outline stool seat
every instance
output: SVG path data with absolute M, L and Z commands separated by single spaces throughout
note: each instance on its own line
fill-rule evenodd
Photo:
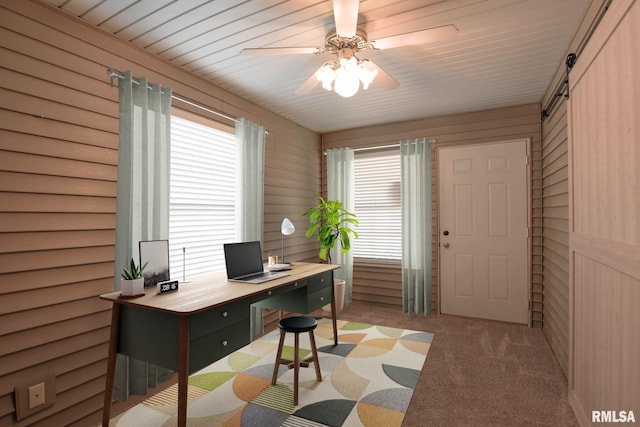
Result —
M 315 340 L 313 331 L 317 326 L 317 319 L 307 316 L 292 316 L 281 319 L 278 324 L 280 331 L 280 336 L 274 369 L 272 379 L 272 385 L 276 385 L 279 367 L 280 364 L 285 364 L 294 369 L 294 406 L 298 406 L 298 380 L 300 367 L 308 367 L 310 363 L 314 363 L 317 382 L 322 380 Z M 302 360 L 299 359 L 299 334 L 309 332 L 310 345 L 312 352 L 312 356 Z M 294 334 L 294 360 L 282 359 L 282 354 L 285 337 L 287 332 Z
M 278 325 L 280 329 L 290 333 L 301 333 L 308 332 L 315 329 L 317 326 L 317 319 L 307 316 L 293 316 L 291 317 L 287 317 L 280 320 Z

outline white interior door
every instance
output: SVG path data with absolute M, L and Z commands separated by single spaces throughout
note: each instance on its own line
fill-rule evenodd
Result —
M 520 323 L 528 323 L 529 314 L 528 231 L 527 141 L 520 141 L 439 149 L 439 223 L 441 303 L 441 313 Z

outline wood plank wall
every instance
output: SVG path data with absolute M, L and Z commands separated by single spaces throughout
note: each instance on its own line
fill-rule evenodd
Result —
M 543 331 L 562 368 L 566 373 L 568 361 L 569 311 L 568 288 L 569 265 L 568 258 L 568 188 L 567 127 L 566 106 L 564 99 L 554 113 L 543 122 L 543 136 L 542 159 L 543 173 L 542 177 L 543 197 L 543 287 L 544 305 L 543 316 L 544 322 Z
M 243 116 L 267 126 L 265 201 L 265 250 L 281 249 L 280 220 L 288 215 L 299 230 L 305 227 L 298 214 L 313 202 L 313 195 L 320 191 L 320 136 L 232 95 L 192 75 L 83 24 L 43 4 L 29 1 L 0 0 L 0 426 L 31 424 L 92 426 L 99 423 L 102 407 L 110 317 L 110 304 L 98 300 L 98 295 L 113 290 L 118 128 L 117 88 L 110 87 L 106 67 L 127 70 L 173 88 L 175 93 L 236 117 Z M 15 421 L 14 386 L 38 382 L 51 373 L 55 374 L 56 400 L 55 405 L 19 423 Z M 287 252 L 293 260 L 307 260 L 315 256 L 316 244 L 299 233 L 287 239 Z
M 353 281 L 352 300 L 391 305 L 402 308 L 401 266 L 397 263 L 387 264 L 378 264 L 356 259 L 354 262 Z
M 348 146 L 352 148 L 378 146 L 396 143 L 403 139 L 425 137 L 438 139 L 436 146 L 451 146 L 523 139 L 531 139 L 531 183 L 532 193 L 531 210 L 532 224 L 531 275 L 532 325 L 541 328 L 542 314 L 542 256 L 541 155 L 540 104 L 528 104 L 520 106 L 445 116 L 337 132 L 323 135 L 323 150 Z M 354 300 L 382 302 L 401 306 L 401 273 L 399 268 L 391 267 L 380 284 L 375 280 L 386 267 L 357 264 L 354 267 Z M 437 230 L 438 218 L 437 195 L 438 182 L 437 159 L 433 154 L 432 163 L 433 228 L 432 232 L 433 246 L 433 266 L 432 313 L 439 313 Z M 323 164 L 323 173 L 327 172 Z
M 630 0 L 612 3 L 570 75 L 569 124 L 569 163 L 570 213 L 569 230 L 570 294 L 569 401 L 581 425 L 592 425 L 592 411 L 615 411 L 612 417 L 619 420 L 632 411 L 637 424 L 640 412 L 640 311 L 637 306 L 640 301 L 640 172 L 640 87 L 636 72 L 640 67 L 637 44 L 640 39 L 640 1 Z
M 542 196 L 543 216 L 542 220 L 543 234 L 543 332 L 563 371 L 568 375 L 569 319 L 569 227 L 568 144 L 567 103 L 563 96 L 556 103 L 542 123 Z M 592 2 L 566 52 L 565 57 L 570 53 L 577 53 L 595 22 L 602 12 L 607 0 L 599 0 Z M 560 65 L 543 101 L 543 106 L 547 106 L 551 98 L 557 97 L 556 92 L 559 83 L 566 79 L 566 66 L 564 60 Z

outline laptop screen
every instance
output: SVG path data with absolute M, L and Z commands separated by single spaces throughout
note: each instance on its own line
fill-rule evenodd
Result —
M 224 244 L 224 248 L 227 277 L 231 279 L 246 275 L 263 271 L 262 253 L 259 241 Z

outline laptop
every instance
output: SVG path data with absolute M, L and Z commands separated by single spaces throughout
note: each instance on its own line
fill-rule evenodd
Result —
M 249 242 L 223 244 L 228 281 L 231 281 L 258 284 L 283 277 L 288 276 L 288 273 L 264 271 L 262 257 L 261 245 L 259 241 L 253 241 Z

